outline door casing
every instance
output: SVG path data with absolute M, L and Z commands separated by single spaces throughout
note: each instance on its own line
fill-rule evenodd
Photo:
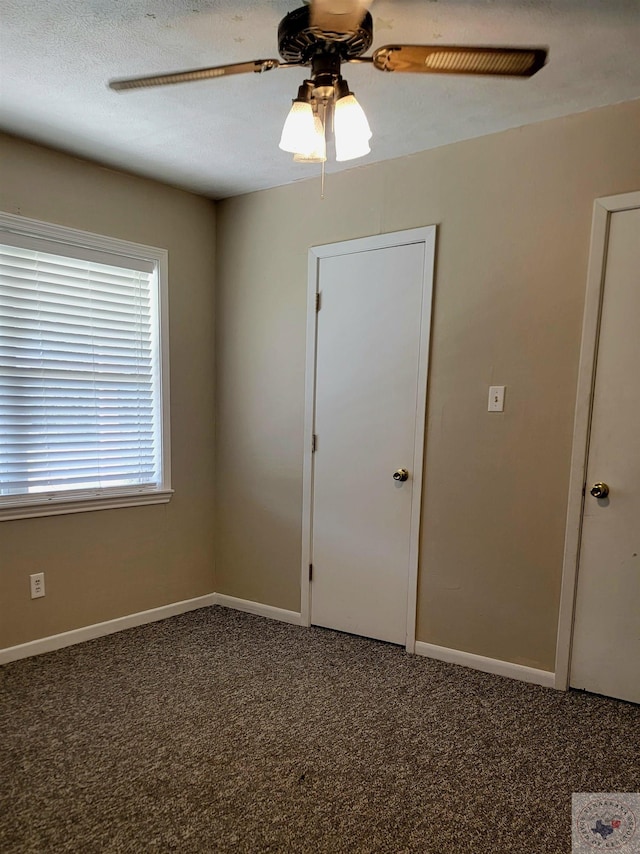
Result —
M 410 532 L 410 551 L 408 584 L 406 650 L 412 654 L 415 650 L 415 639 L 419 546 L 427 390 L 435 252 L 436 225 L 417 228 L 334 243 L 310 248 L 308 255 L 308 270 L 304 438 L 302 544 L 301 583 L 301 623 L 310 627 L 311 613 L 311 586 L 309 575 L 311 556 L 313 509 L 313 458 L 312 445 L 315 416 L 315 396 L 317 321 L 316 305 L 319 281 L 320 262 L 322 258 L 386 248 L 414 243 L 423 243 L 425 251 L 422 288 L 423 292 L 420 340 L 414 452 L 411 470 L 420 477 L 414 477 Z
M 583 491 L 585 482 L 596 364 L 610 222 L 612 213 L 640 207 L 640 191 L 595 199 L 594 205 L 578 380 L 570 476 L 568 504 L 555 666 L 555 687 L 566 691 L 569 686 L 571 651 L 584 501 Z

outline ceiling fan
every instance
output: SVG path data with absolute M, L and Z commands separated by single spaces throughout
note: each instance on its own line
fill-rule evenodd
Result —
M 363 0 L 311 0 L 308 4 L 287 14 L 278 26 L 278 51 L 283 61 L 272 58 L 137 77 L 112 80 L 109 85 L 117 91 L 203 80 L 248 72 L 260 73 L 278 68 L 311 67 L 310 76 L 300 86 L 283 129 L 279 147 L 294 154 L 294 160 L 306 162 L 324 162 L 326 158 L 326 129 L 328 114 L 332 113 L 336 160 L 350 160 L 368 153 L 371 131 L 363 111 L 341 74 L 342 63 L 370 63 L 377 69 L 386 72 L 530 77 L 544 66 L 548 50 L 540 47 L 507 47 L 391 44 L 377 48 L 371 56 L 363 56 L 373 42 L 373 19 Z

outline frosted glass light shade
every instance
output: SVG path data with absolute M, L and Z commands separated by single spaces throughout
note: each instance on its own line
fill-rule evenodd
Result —
M 284 125 L 279 146 L 282 150 L 307 156 L 312 153 L 316 144 L 316 131 L 313 110 L 309 103 L 295 100 L 293 103 Z
M 338 99 L 335 106 L 334 123 L 336 158 L 339 161 L 354 159 L 370 152 L 368 140 L 372 137 L 372 133 L 364 112 L 352 93 Z
M 371 151 L 368 140 L 357 140 L 349 139 L 339 142 L 339 136 L 336 132 L 335 139 L 336 161 L 346 161 L 358 158 L 366 155 Z
M 293 158 L 295 162 L 321 163 L 326 161 L 326 143 L 323 124 L 319 116 L 315 113 L 314 117 L 315 139 L 314 147 L 313 151 L 308 154 L 295 153 Z

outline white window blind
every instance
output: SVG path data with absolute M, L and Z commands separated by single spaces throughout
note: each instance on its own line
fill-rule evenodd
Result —
M 22 235 L 0 233 L 0 508 L 33 503 L 68 501 L 158 491 L 165 487 L 163 467 L 163 424 L 157 281 L 157 265 L 146 259 L 119 256 L 110 252 Z

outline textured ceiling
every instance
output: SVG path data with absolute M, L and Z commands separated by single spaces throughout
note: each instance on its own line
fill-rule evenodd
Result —
M 279 19 L 301 4 L 293 0 L 23 0 L 1 0 L 0 127 L 6 131 L 112 166 L 156 178 L 218 199 L 315 176 L 319 167 L 295 163 L 277 147 L 283 121 L 306 70 L 295 68 L 116 94 L 105 86 L 111 78 L 278 56 L 276 32 Z M 550 50 L 550 63 L 531 80 L 384 74 L 367 65 L 348 65 L 342 70 L 368 115 L 373 134 L 371 155 L 348 164 L 327 163 L 328 172 L 379 161 L 516 126 L 640 97 L 640 0 L 377 0 L 370 6 L 374 20 L 374 48 L 387 43 L 546 45 Z

